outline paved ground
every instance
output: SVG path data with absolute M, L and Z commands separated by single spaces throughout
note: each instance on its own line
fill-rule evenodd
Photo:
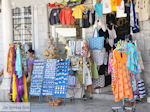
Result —
M 37 103 L 31 103 L 31 112 L 112 112 L 111 107 L 113 106 L 117 106 L 121 104 L 119 103 L 117 103 L 117 104 L 111 101 L 96 100 L 86 101 L 77 101 L 77 100 L 73 102 L 67 101 L 66 105 L 64 105 L 57 107 L 50 107 L 48 103 L 39 104 Z M 136 112 L 150 112 L 150 104 L 144 103 L 143 104 L 139 103 L 137 104 L 136 105 Z M 123 111 L 118 111 L 121 112 Z

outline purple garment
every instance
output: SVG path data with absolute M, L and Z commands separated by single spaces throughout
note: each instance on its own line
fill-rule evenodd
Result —
M 15 64 L 16 60 L 16 53 L 15 44 L 13 47 L 13 69 L 15 76 L 16 74 Z
M 23 77 L 22 77 L 20 78 L 19 79 L 19 91 L 18 89 L 19 95 L 19 97 L 21 100 L 24 94 L 24 90 Z
M 10 94 L 12 94 L 12 88 L 13 76 L 11 74 L 11 78 L 10 89 Z
M 28 56 L 28 58 L 26 59 L 27 63 L 27 72 L 31 71 L 29 69 L 29 68 L 31 65 L 32 63 L 33 65 L 34 60 L 38 59 L 36 58 L 38 57 L 34 57 L 34 58 L 31 62 Z
M 18 77 L 19 76 L 15 75 L 16 79 L 15 81 L 16 83 L 17 95 L 17 102 L 19 102 L 19 88 L 18 81 Z

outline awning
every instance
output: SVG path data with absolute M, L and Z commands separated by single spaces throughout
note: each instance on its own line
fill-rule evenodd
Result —
M 68 1 L 70 0 L 11 0 L 12 2 L 12 6 L 13 8 L 18 7 L 22 7 L 35 6 L 40 6 L 45 5 L 49 3 L 51 3 L 52 4 L 56 2 L 61 3 L 63 1 L 69 2 Z

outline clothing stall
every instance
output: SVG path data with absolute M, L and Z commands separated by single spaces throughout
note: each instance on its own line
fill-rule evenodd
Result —
M 43 68 L 46 72 L 42 72 L 41 79 L 42 77 L 40 88 L 38 92 L 40 97 L 45 96 L 51 96 L 52 104 L 56 97 L 63 97 L 65 101 L 65 99 L 68 91 L 71 90 L 71 98 L 75 98 L 76 91 L 81 90 L 80 98 L 86 100 L 91 99 L 94 94 L 96 89 L 103 88 L 111 85 L 112 91 L 116 102 L 123 100 L 123 107 L 116 108 L 112 108 L 114 111 L 122 108 L 125 112 L 127 106 L 124 102 L 136 102 L 137 97 L 141 99 L 145 97 L 146 93 L 143 79 L 141 78 L 142 70 L 144 70 L 144 67 L 140 50 L 137 48 L 139 47 L 133 37 L 134 34 L 140 32 L 139 22 L 136 9 L 136 1 L 132 0 L 97 0 L 97 3 L 93 3 L 93 0 L 89 3 L 86 2 L 89 0 L 63 0 L 55 2 L 51 1 L 48 5 L 49 19 L 49 26 L 55 28 L 56 26 L 60 28 L 65 28 L 65 29 L 76 26 L 75 24 L 77 20 L 79 23 L 76 29 L 81 28 L 82 32 L 84 30 L 93 29 L 87 32 L 92 36 L 88 37 L 85 32 L 84 39 L 82 34 L 79 38 L 70 38 L 66 40 L 65 47 L 61 46 L 61 49 L 65 50 L 65 53 L 63 55 L 63 59 L 59 54 L 58 41 L 64 37 L 59 34 L 60 38 L 58 39 L 51 34 L 49 36 L 48 43 L 48 48 L 44 51 L 45 58 L 42 62 L 44 63 Z M 17 85 L 15 82 L 16 78 L 22 78 L 21 80 L 25 82 L 22 74 L 27 71 L 23 65 L 23 72 L 20 67 L 22 66 L 21 61 L 20 45 L 17 45 L 17 50 L 15 54 L 15 45 L 11 45 L 10 48 L 8 60 L 8 72 L 12 75 L 12 86 L 11 92 L 13 96 L 13 101 L 18 98 L 18 94 L 15 90 L 19 91 Z M 24 59 L 26 55 L 22 55 L 22 59 Z M 18 65 L 12 67 L 13 64 Z M 33 72 L 32 77 L 35 76 Z M 26 87 L 24 82 L 24 89 Z M 45 86 L 49 84 L 52 86 Z M 13 63 L 11 66 L 9 66 L 12 62 Z M 14 59 L 16 59 L 16 64 L 14 60 Z M 25 65 L 25 59 L 23 64 Z M 56 70 L 52 70 L 53 67 Z M 13 70 L 16 70 L 15 74 Z

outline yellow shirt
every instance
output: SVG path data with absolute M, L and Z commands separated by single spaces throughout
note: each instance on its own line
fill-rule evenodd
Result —
M 85 9 L 86 8 L 82 5 L 77 5 L 79 6 L 76 6 L 73 12 L 72 16 L 73 16 L 77 19 L 83 18 L 82 17 L 82 13 Z

